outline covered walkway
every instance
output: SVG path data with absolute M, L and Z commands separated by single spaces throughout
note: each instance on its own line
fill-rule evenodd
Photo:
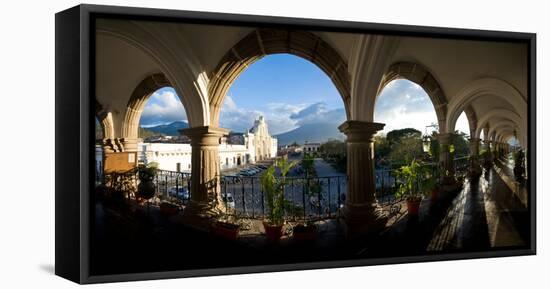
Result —
M 529 244 L 529 215 L 527 210 L 493 168 L 485 171 L 480 178 L 466 179 L 463 188 L 459 191 L 449 193 L 436 203 L 429 200 L 424 200 L 421 206 L 419 218 L 410 218 L 406 216 L 392 227 L 382 236 L 380 244 L 384 244 L 395 255 L 418 253 L 468 251 L 483 251 L 513 247 L 521 247 Z
M 321 224 L 320 237 L 309 243 L 297 243 L 288 237 L 275 244 L 267 242 L 263 233 L 249 234 L 235 241 L 219 239 L 207 233 L 196 231 L 178 223 L 176 218 L 163 216 L 153 207 L 147 212 L 128 205 L 126 211 L 114 210 L 99 203 L 96 206 L 96 232 L 94 244 L 98 246 L 97 254 L 92 257 L 93 267 L 111 273 L 158 271 L 205 268 L 213 264 L 206 260 L 216 260 L 219 266 L 240 266 L 339 260 L 343 259 L 421 255 L 439 253 L 483 251 L 526 247 L 529 243 L 529 212 L 496 171 L 496 166 L 487 170 L 479 177 L 466 180 L 462 189 L 441 196 L 437 203 L 425 198 L 422 204 L 419 218 L 411 218 L 406 214 L 380 234 L 366 239 L 347 240 L 338 220 L 331 220 Z M 196 251 L 197 246 L 206 247 L 210 250 Z

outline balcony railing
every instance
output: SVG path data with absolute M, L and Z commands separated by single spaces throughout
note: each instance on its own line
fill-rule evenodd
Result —
M 347 185 L 347 176 L 328 176 L 326 177 L 287 177 L 288 183 L 285 187 L 284 199 L 290 202 L 295 208 L 300 208 L 299 215 L 295 212 L 285 211 L 285 219 L 317 219 L 332 218 L 340 216 L 341 210 L 346 199 Z M 220 195 L 229 213 L 249 218 L 265 218 L 267 211 L 267 204 L 266 195 L 262 188 L 259 176 L 220 176 Z M 154 200 L 166 200 L 178 204 L 186 204 L 191 197 L 191 173 L 159 170 L 153 180 L 155 187 L 155 195 Z M 394 196 L 400 182 L 395 173 L 395 169 L 376 169 L 374 178 L 377 201 L 391 213 L 395 213 L 395 204 L 402 200 Z M 135 193 L 138 187 L 138 169 L 123 173 L 103 174 L 101 182 L 106 185 L 125 192 L 127 198 L 135 198 Z M 455 168 L 458 174 L 462 174 L 467 170 L 469 163 L 469 157 L 455 158 Z M 436 162 L 423 165 L 429 167 L 432 177 L 438 179 L 440 176 L 440 170 Z
M 333 176 L 331 177 L 286 177 L 287 183 L 283 197 L 288 202 L 300 210 L 285 211 L 284 215 L 286 219 L 333 218 L 339 214 L 339 210 L 345 201 L 345 196 L 347 181 L 345 176 Z M 242 216 L 250 218 L 265 218 L 267 211 L 267 198 L 266 194 L 262 188 L 259 176 L 244 177 L 238 176 L 221 176 L 221 193 L 222 199 L 230 212 L 235 212 Z
M 155 196 L 151 199 L 156 200 L 167 200 L 174 203 L 183 204 L 189 200 L 191 195 L 190 190 L 191 174 L 189 173 L 163 170 L 158 170 L 153 180 L 155 187 Z M 139 181 L 138 174 L 140 169 L 136 169 L 121 173 L 111 173 L 102 175 L 100 181 L 103 184 L 115 190 L 123 191 L 127 199 L 135 199 Z

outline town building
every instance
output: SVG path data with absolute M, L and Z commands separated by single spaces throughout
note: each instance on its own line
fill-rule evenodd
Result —
M 311 153 L 316 152 L 318 151 L 321 144 L 319 143 L 311 143 L 307 141 L 306 141 L 303 146 L 303 152 L 306 153 Z
M 277 156 L 277 139 L 273 137 L 269 134 L 268 126 L 263 116 L 260 116 L 246 133 L 240 133 L 232 132 L 221 138 L 221 142 L 218 148 L 219 161 L 221 170 L 229 169 L 273 158 Z M 155 142 L 138 142 L 138 163 L 145 164 L 153 162 L 158 163 L 159 169 L 173 171 L 191 172 L 191 144 L 187 143 Z

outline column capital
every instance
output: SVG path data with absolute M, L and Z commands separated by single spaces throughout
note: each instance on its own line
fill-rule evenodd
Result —
M 220 144 L 219 142 L 221 137 L 229 134 L 230 130 L 222 128 L 211 126 L 201 126 L 199 127 L 193 127 L 179 130 L 180 133 L 190 138 L 191 140 L 191 145 L 216 146 Z
M 353 120 L 348 120 L 341 124 L 338 128 L 342 133 L 346 134 L 348 142 L 372 142 L 373 135 L 384 128 L 385 124 L 381 123 L 369 122 Z

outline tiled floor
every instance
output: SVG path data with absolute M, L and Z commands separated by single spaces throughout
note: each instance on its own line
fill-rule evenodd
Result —
M 422 203 L 419 218 L 406 217 L 387 232 L 384 241 L 396 247 L 403 245 L 403 252 L 423 252 L 477 251 L 503 247 L 510 247 L 525 246 L 529 240 L 529 224 L 528 211 L 493 168 L 485 171 L 482 176 L 475 180 L 466 179 L 463 188 L 446 199 L 435 203 L 427 200 Z

